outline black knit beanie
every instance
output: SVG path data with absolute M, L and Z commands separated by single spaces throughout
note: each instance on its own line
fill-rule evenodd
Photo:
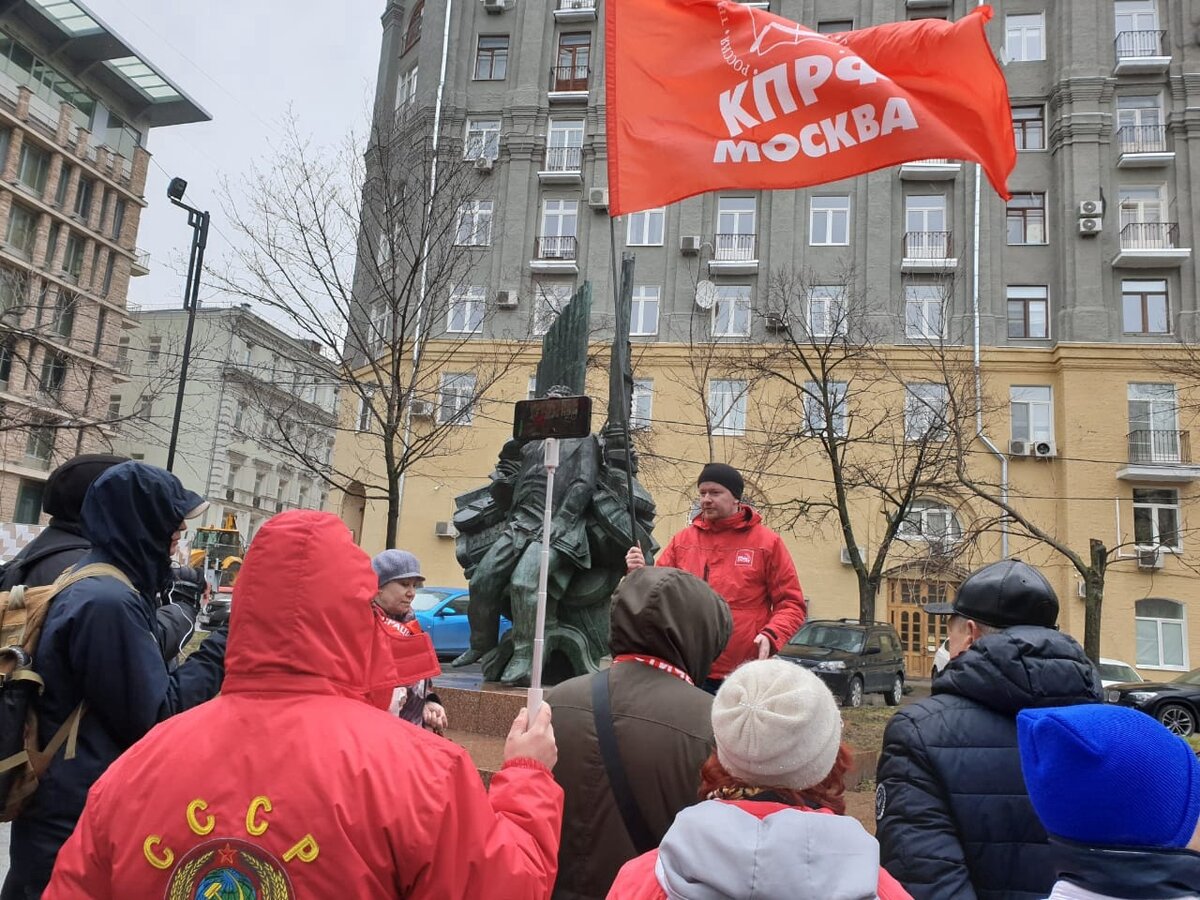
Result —
M 70 522 L 77 522 L 80 517 L 83 500 L 90 485 L 107 469 L 126 461 L 126 457 L 108 454 L 85 454 L 73 458 L 63 463 L 52 472 L 47 479 L 43 496 L 43 510 L 47 515 Z
M 728 489 L 736 499 L 741 500 L 744 489 L 744 482 L 740 473 L 733 467 L 723 463 L 712 462 L 704 466 L 697 480 L 697 485 L 706 482 L 716 483 Z

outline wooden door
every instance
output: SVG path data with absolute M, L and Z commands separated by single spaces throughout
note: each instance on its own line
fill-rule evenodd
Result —
M 888 580 L 888 619 L 899 635 L 908 677 L 930 678 L 934 654 L 947 635 L 947 617 L 927 614 L 923 608 L 925 604 L 950 600 L 956 585 L 949 582 L 925 579 L 893 578 Z

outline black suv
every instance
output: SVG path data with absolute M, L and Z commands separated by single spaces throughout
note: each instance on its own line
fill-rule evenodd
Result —
M 894 706 L 901 702 L 905 677 L 905 666 L 900 640 L 893 626 L 887 623 L 864 624 L 854 619 L 812 620 L 806 623 L 779 652 L 780 657 L 808 668 L 821 678 L 836 696 L 842 698 L 843 705 L 855 708 L 861 707 L 865 693 L 883 693 L 886 704 Z

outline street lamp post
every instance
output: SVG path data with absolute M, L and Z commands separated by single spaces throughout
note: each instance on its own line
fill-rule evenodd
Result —
M 193 235 L 184 298 L 184 307 L 188 315 L 178 386 L 165 468 L 172 472 L 182 412 L 182 408 L 186 386 L 201 276 L 210 218 L 209 211 L 200 211 L 182 202 L 187 185 L 184 179 L 176 177 L 170 181 L 167 192 L 168 197 L 173 204 L 188 211 L 188 225 L 193 229 Z

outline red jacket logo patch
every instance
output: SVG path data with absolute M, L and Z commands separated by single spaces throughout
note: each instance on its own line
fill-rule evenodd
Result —
M 742 549 L 737 551 L 735 556 L 734 563 L 737 566 L 741 566 L 748 567 L 753 565 L 754 554 L 753 550 Z

